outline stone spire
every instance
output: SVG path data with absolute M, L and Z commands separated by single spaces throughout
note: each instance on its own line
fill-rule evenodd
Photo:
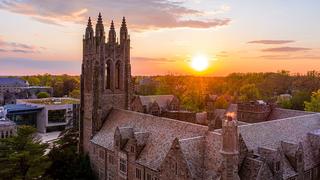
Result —
M 116 34 L 114 26 L 114 23 L 112 19 L 109 32 L 108 42 L 114 44 L 112 43 L 116 43 Z
M 123 44 L 128 38 L 128 32 L 127 28 L 126 21 L 125 17 L 123 17 L 121 26 L 120 31 L 120 44 Z
M 86 28 L 85 39 L 91 39 L 93 36 L 93 30 L 91 20 L 91 19 L 89 16 L 87 27 Z
M 126 30 L 127 30 L 126 20 L 125 17 L 123 17 L 122 22 L 121 29 Z
M 99 13 L 97 22 L 96 27 L 96 37 L 103 37 L 104 35 L 104 27 L 102 19 L 101 13 Z
M 87 28 L 93 29 L 92 28 L 91 17 L 89 17 L 88 20 Z

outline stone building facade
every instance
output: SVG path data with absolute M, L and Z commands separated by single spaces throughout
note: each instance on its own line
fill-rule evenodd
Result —
M 232 104 L 234 107 L 233 113 L 235 113 L 237 117 L 238 121 L 249 123 L 256 123 L 268 121 L 273 120 L 286 118 L 300 116 L 311 114 L 315 113 L 313 112 L 308 112 L 304 111 L 294 110 L 279 108 L 277 107 L 273 104 L 266 103 L 262 101 L 253 101 L 251 102 Z
M 272 106 L 272 105 L 262 102 L 258 101 L 251 101 L 253 102 L 240 103 L 238 104 L 237 115 L 239 121 L 244 121 L 250 123 L 254 123 L 266 121 L 266 120 L 271 112 L 273 107 Z
M 9 120 L 0 120 L 0 139 L 11 137 L 15 135 L 16 135 L 17 132 L 16 125 L 15 123 Z
M 84 40 L 84 53 L 82 70 L 81 83 L 82 92 L 81 97 L 81 149 L 90 156 L 92 168 L 100 180 L 199 180 L 232 180 L 243 179 L 247 180 L 294 179 L 312 180 L 320 178 L 320 114 L 311 114 L 258 123 L 240 125 L 234 116 L 228 115 L 223 117 L 221 129 L 210 129 L 206 126 L 171 119 L 138 112 L 130 111 L 130 99 L 132 95 L 130 87 L 130 64 L 128 38 L 125 20 L 123 20 L 120 32 L 120 44 L 115 41 L 115 34 L 113 22 L 110 27 L 108 42 L 104 44 L 104 35 L 101 14 L 99 16 L 94 37 L 90 18 Z M 117 62 L 120 62 L 120 71 L 115 69 Z

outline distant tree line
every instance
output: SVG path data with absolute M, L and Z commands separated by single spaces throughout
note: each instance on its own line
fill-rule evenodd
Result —
M 43 74 L 43 75 L 23 76 L 21 78 L 29 82 L 30 85 L 35 86 L 49 86 L 53 88 L 53 96 L 55 97 L 59 97 L 68 96 L 76 98 L 80 98 L 80 77 L 78 76 L 72 76 L 64 74 L 65 75 L 57 75 Z M 41 98 L 45 95 L 41 94 Z
M 139 95 L 148 95 L 171 94 L 177 96 L 180 100 L 183 109 L 194 111 L 203 111 L 205 107 L 204 99 L 207 94 L 213 94 L 218 95 L 215 104 L 216 108 L 226 108 L 230 102 L 250 101 L 259 99 L 267 101 L 277 102 L 280 107 L 291 109 L 302 110 L 306 110 L 306 102 L 310 101 L 313 92 L 317 92 L 320 87 L 320 72 L 316 71 L 310 71 L 304 74 L 293 74 L 288 71 L 283 70 L 276 72 L 254 73 L 232 73 L 225 77 L 211 77 L 185 76 L 170 74 L 162 76 L 136 76 L 132 78 L 135 86 L 135 93 Z M 76 98 L 80 98 L 80 76 L 58 75 L 43 74 L 45 75 L 23 76 L 22 78 L 28 81 L 30 85 L 41 86 L 51 86 L 53 89 L 53 96 L 57 97 L 68 96 Z M 287 99 L 279 99 L 280 94 L 289 94 L 293 98 Z M 38 97 L 47 97 L 42 94 Z
M 278 103 L 280 107 L 299 110 L 311 110 L 308 108 L 308 103 L 312 97 L 320 88 L 320 72 L 314 71 L 310 71 L 305 74 L 292 74 L 288 71 L 283 70 L 276 72 L 254 73 L 233 73 L 225 77 L 208 77 L 186 76 L 180 76 L 172 75 L 145 77 L 139 76 L 134 79 L 136 90 L 136 94 L 144 95 L 163 94 L 172 94 L 177 96 L 185 109 L 196 111 L 200 111 L 204 110 L 204 99 L 206 94 L 213 94 L 218 95 L 218 99 L 216 101 L 216 108 L 225 108 L 229 102 L 236 102 L 258 100 L 264 100 Z M 282 101 L 277 98 L 282 94 L 287 94 L 291 96 L 291 98 Z M 145 83 L 146 78 L 149 80 Z

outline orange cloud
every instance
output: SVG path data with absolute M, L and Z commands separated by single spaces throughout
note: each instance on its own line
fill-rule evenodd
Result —
M 186 27 L 195 28 L 209 28 L 228 25 L 231 19 L 227 18 L 206 18 L 207 13 L 194 9 L 185 7 L 182 2 L 175 2 L 167 0 L 116 0 L 118 1 L 110 0 L 106 0 L 102 1 L 98 0 L 88 1 L 68 0 L 63 2 L 56 0 L 45 1 L 41 0 L 4 0 L 0 2 L 0 9 L 26 15 L 40 22 L 50 24 L 61 25 L 66 22 L 81 23 L 85 23 L 87 16 L 96 16 L 98 12 L 103 12 L 108 13 L 109 17 L 105 17 L 109 19 L 117 17 L 127 16 L 134 30 L 152 29 L 167 28 Z M 201 20 L 202 16 L 206 20 Z
M 248 43 L 263 44 L 284 44 L 296 42 L 292 40 L 256 40 L 254 41 L 249 41 Z

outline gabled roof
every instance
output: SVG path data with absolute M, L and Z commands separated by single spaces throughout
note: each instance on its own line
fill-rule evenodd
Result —
M 193 179 L 201 179 L 203 175 L 202 175 L 204 168 L 204 158 L 205 138 L 204 136 L 201 136 L 197 137 L 184 139 L 180 139 L 179 141 L 182 153 L 187 162 L 190 171 Z
M 140 113 L 136 112 L 117 109 L 113 109 L 110 114 L 105 121 L 100 131 L 93 137 L 92 142 L 113 151 L 114 133 L 117 127 L 132 127 L 135 132 L 148 132 L 149 134 L 147 141 L 148 141 L 138 157 L 137 162 L 152 169 L 157 170 L 164 159 L 170 148 L 172 143 L 175 138 L 182 139 L 190 138 L 200 136 L 204 136 L 208 128 L 209 127 L 191 123 L 160 117 Z
M 222 136 L 220 133 L 213 131 L 209 131 L 206 133 L 205 140 L 205 152 L 204 165 L 206 169 L 206 171 L 204 175 L 204 177 L 207 177 L 207 179 L 215 179 L 219 177 L 222 169 L 221 170 L 222 162 L 223 158 L 220 152 L 220 151 L 222 147 Z
M 139 96 L 140 99 L 143 106 L 146 106 L 148 108 L 152 103 L 157 102 L 157 104 L 158 104 L 160 108 L 165 108 L 168 104 L 169 103 L 173 100 L 174 96 L 175 95 L 152 95 L 150 96 Z
M 260 171 L 260 168 L 261 170 L 264 163 L 264 162 L 261 161 L 257 159 L 251 158 L 245 158 L 244 161 L 243 165 L 242 165 L 240 170 L 239 171 L 239 175 L 241 179 L 252 180 L 253 180 L 257 179 Z
M 305 170 L 309 169 L 319 163 L 319 159 L 314 157 L 313 154 L 310 142 L 308 139 L 308 133 L 320 129 L 320 114 L 310 114 L 312 115 L 307 115 L 276 120 L 270 121 L 247 125 L 239 126 L 239 130 L 249 150 L 257 151 L 259 147 L 264 147 L 272 149 L 276 149 L 281 148 L 281 141 L 283 145 L 283 141 L 290 142 L 296 144 L 301 143 L 304 153 L 304 160 Z M 288 171 L 292 171 L 290 164 L 287 159 L 285 161 L 289 167 L 283 167 Z M 293 172 L 284 172 L 284 177 L 287 174 L 293 174 Z M 286 150 L 289 154 L 291 153 Z
M 281 145 L 281 141 L 287 141 L 297 143 L 304 141 L 306 136 L 308 132 L 315 130 L 320 129 L 320 114 L 312 114 L 309 115 L 294 117 L 283 119 L 264 122 L 246 125 L 239 126 L 239 132 L 242 134 L 243 138 L 249 149 L 256 150 L 260 147 L 268 147 L 273 149 L 277 149 Z

